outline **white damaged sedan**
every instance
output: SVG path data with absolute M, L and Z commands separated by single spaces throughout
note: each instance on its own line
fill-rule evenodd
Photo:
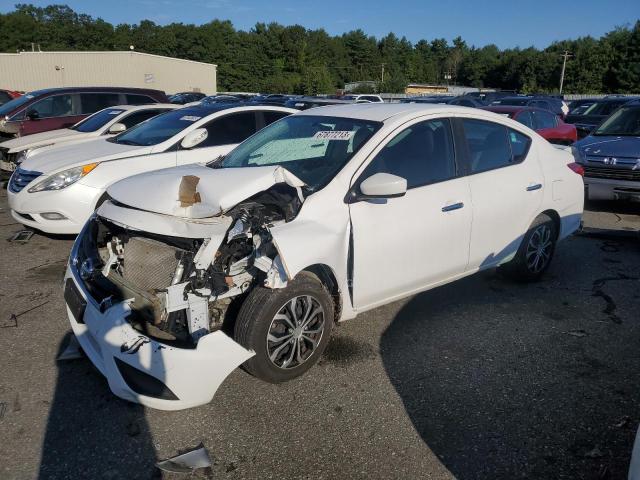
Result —
M 332 325 L 373 308 L 489 268 L 499 267 L 516 279 L 535 280 L 545 272 L 553 256 L 556 243 L 579 228 L 583 206 L 582 170 L 569 151 L 557 149 L 524 125 L 489 112 L 446 105 L 397 104 L 320 107 L 286 117 L 258 132 L 222 159 L 207 166 L 187 166 L 134 176 L 116 183 L 108 191 L 110 197 L 86 225 L 74 245 L 65 281 L 65 299 L 72 328 L 84 351 L 105 376 L 117 396 L 155 408 L 173 410 L 209 403 L 224 378 L 239 365 L 266 382 L 282 382 L 299 376 L 317 362 L 329 341 Z

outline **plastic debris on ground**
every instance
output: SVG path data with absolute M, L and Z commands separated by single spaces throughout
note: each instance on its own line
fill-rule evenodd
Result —
M 211 461 L 208 453 L 203 444 L 201 444 L 193 450 L 156 463 L 156 466 L 160 469 L 168 472 L 177 473 L 192 473 L 194 470 L 211 467 Z

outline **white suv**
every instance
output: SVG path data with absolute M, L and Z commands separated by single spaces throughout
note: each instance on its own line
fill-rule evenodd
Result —
M 548 268 L 557 242 L 579 228 L 583 206 L 583 180 L 571 153 L 556 148 L 522 124 L 490 112 L 447 105 L 389 104 L 328 106 L 287 116 L 245 141 L 224 158 L 207 166 L 188 166 L 131 177 L 112 186 L 106 201 L 76 239 L 64 283 L 70 324 L 84 350 L 118 396 L 156 408 L 179 409 L 209 402 L 223 379 L 239 365 L 267 382 L 281 382 L 297 377 L 317 362 L 330 339 L 333 324 L 382 305 L 497 265 L 520 280 L 535 280 Z

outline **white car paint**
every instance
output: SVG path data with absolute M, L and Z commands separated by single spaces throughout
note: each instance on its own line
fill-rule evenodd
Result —
M 575 161 L 570 152 L 555 148 L 536 133 L 521 124 L 491 112 L 448 105 L 410 104 L 362 104 L 325 107 L 298 113 L 294 116 L 335 117 L 382 122 L 381 126 L 324 187 L 307 195 L 293 220 L 274 222 L 268 229 L 277 252 L 266 275 L 265 287 L 283 288 L 302 271 L 314 265 L 324 265 L 336 280 L 339 299 L 340 322 L 376 307 L 498 265 L 513 258 L 527 229 L 541 212 L 553 212 L 559 219 L 558 240 L 579 228 L 583 205 L 583 179 L 567 166 Z M 208 403 L 227 373 L 253 355 L 218 330 L 200 337 L 198 347 L 187 356 L 175 348 L 158 350 L 156 340 L 142 336 L 146 342 L 137 354 L 121 354 L 121 347 L 133 333 L 125 318 L 126 302 L 118 303 L 100 313 L 81 278 L 83 261 L 78 249 L 89 232 L 85 231 L 77 238 L 66 275 L 87 301 L 86 327 L 78 323 L 69 309 L 69 319 L 82 347 L 94 352 L 88 354 L 108 379 L 114 394 L 155 408 L 178 409 Z M 226 214 L 237 203 L 278 184 L 286 184 L 302 193 L 300 178 L 279 166 L 213 169 L 198 165 L 135 176 L 113 186 L 108 193 L 118 204 L 108 200 L 97 210 L 98 217 L 135 231 L 204 240 L 194 259 L 197 268 L 208 268 L 237 219 Z M 503 125 L 531 138 L 531 147 L 523 163 L 414 188 L 396 198 L 347 202 L 348 195 L 376 154 L 414 123 L 441 118 L 475 118 Z M 167 400 L 140 395 L 128 387 L 119 372 L 99 366 L 113 363 L 116 358 L 129 361 L 167 386 L 178 398 Z M 176 209 L 183 178 L 198 178 L 196 204 Z M 225 353 L 215 364 L 199 353 L 201 342 L 209 343 L 212 335 Z M 350 238 L 353 242 L 353 277 L 349 279 Z M 106 322 L 112 330 L 110 340 L 101 331 Z M 158 363 L 174 373 L 170 377 L 154 366 Z M 185 286 L 168 287 L 166 302 L 170 305 L 171 289 Z M 447 211 L 447 207 L 463 204 L 463 208 Z
M 117 181 L 136 174 L 177 166 L 210 161 L 231 151 L 236 144 L 177 150 L 173 147 L 191 132 L 213 121 L 235 113 L 248 112 L 271 112 L 294 113 L 298 110 L 272 106 L 261 106 L 222 108 L 215 106 L 180 110 L 185 112 L 185 117 L 197 119 L 185 121 L 185 128 L 165 141 L 151 146 L 126 145 L 115 143 L 104 138 L 97 138 L 83 143 L 42 148 L 22 162 L 19 170 L 14 173 L 7 188 L 9 205 L 14 219 L 29 227 L 56 234 L 74 234 L 79 232 L 110 185 Z M 91 172 L 73 184 L 58 190 L 32 192 L 28 191 L 44 180 L 66 170 L 92 163 L 99 164 Z M 23 171 L 42 173 L 17 192 L 13 186 Z M 62 215 L 62 219 L 47 219 L 42 215 L 52 213 Z
M 182 106 L 171 104 L 146 104 L 144 105 L 125 105 L 109 107 L 93 114 L 69 128 L 47 131 L 11 139 L 0 144 L 0 149 L 6 149 L 6 154 L 17 154 L 19 163 L 33 154 L 44 152 L 43 147 L 58 146 L 62 144 L 73 144 L 101 137 L 109 137 L 114 135 L 108 132 L 112 125 L 120 122 L 136 112 L 151 110 L 172 110 Z M 82 132 L 75 129 L 79 126 L 89 121 L 104 112 L 110 112 L 109 121 L 92 132 Z M 9 172 L 15 169 L 13 164 L 4 160 L 0 160 L 0 169 Z

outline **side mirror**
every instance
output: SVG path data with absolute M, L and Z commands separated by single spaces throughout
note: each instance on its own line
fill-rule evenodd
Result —
M 39 113 L 35 110 L 29 110 L 28 112 L 27 110 L 26 117 L 30 120 L 38 120 L 39 118 Z
M 395 175 L 381 172 L 373 175 L 364 180 L 360 185 L 360 189 L 361 195 L 356 195 L 356 200 L 372 199 L 377 198 L 391 198 L 403 196 L 407 190 L 407 179 Z
M 183 139 L 180 144 L 182 148 L 186 149 L 190 149 L 198 145 L 207 139 L 208 135 L 208 131 L 204 128 L 199 128 L 188 133 Z
M 111 134 L 115 134 L 123 132 L 128 129 L 127 128 L 123 123 L 115 123 L 109 128 L 108 133 Z

